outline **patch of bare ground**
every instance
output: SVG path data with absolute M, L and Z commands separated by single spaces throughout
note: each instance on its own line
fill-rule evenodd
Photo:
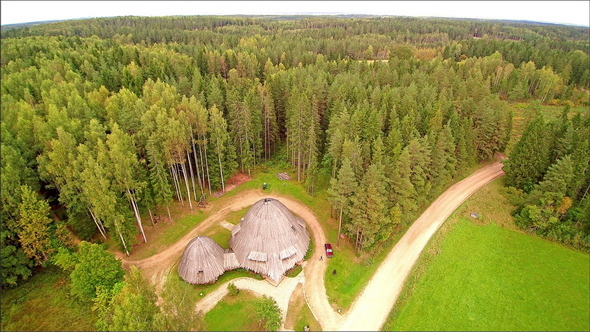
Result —
M 293 292 L 289 301 L 289 311 L 288 311 L 284 326 L 285 326 L 285 329 L 294 330 L 296 321 L 305 303 L 302 284 L 298 284 Z
M 321 327 L 319 323 L 314 318 L 305 301 L 302 284 L 298 284 L 293 292 L 289 301 L 288 309 L 289 308 L 285 321 L 284 326 L 285 330 L 298 330 L 297 322 L 303 321 L 305 325 L 309 326 L 311 331 L 321 331 Z
M 239 173 L 228 179 L 225 185 L 225 192 L 221 190 L 218 190 L 213 193 L 213 196 L 220 197 L 224 195 L 226 193 L 234 189 L 241 184 L 247 182 L 251 180 L 251 176 L 241 173 Z

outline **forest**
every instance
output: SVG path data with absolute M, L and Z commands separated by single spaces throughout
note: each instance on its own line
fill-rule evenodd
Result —
M 513 117 L 511 102 L 531 103 L 526 129 L 505 162 L 507 192 L 519 208 L 513 213 L 521 228 L 585 251 L 590 250 L 590 116 L 587 112 L 571 115 L 570 108 L 590 106 L 589 28 L 504 21 L 360 17 L 123 17 L 64 21 L 10 29 L 3 27 L 1 45 L 1 212 L 0 223 L 2 287 L 12 287 L 30 276 L 35 266 L 54 265 L 73 267 L 63 259 L 74 250 L 70 234 L 87 241 L 111 238 L 128 254 L 138 241 L 147 241 L 140 215 L 147 215 L 153 224 L 157 210 L 171 218 L 168 207 L 176 201 L 193 209 L 215 191 L 225 191 L 226 180 L 239 172 L 248 174 L 271 159 L 284 162 L 312 195 L 324 178 L 340 231 L 354 241 L 356 251 L 375 251 L 396 229 L 470 167 L 504 152 L 510 139 Z M 564 114 L 555 120 L 543 118 L 542 105 L 561 105 Z

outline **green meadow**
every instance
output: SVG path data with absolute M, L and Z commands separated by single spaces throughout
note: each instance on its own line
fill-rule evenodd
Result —
M 588 255 L 539 238 L 526 235 L 511 228 L 499 226 L 506 213 L 494 213 L 499 205 L 506 204 L 498 193 L 500 183 L 496 180 L 487 191 L 477 194 L 453 215 L 429 243 L 413 270 L 384 328 L 389 330 L 590 330 L 590 264 Z M 480 219 L 474 220 L 469 217 L 469 210 L 481 212 Z M 489 204 L 484 205 L 483 195 L 487 195 Z

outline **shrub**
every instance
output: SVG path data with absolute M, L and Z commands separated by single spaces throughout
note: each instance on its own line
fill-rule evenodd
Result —
M 239 290 L 232 281 L 231 283 L 229 283 L 227 287 L 229 295 L 234 296 L 238 295 L 239 294 Z

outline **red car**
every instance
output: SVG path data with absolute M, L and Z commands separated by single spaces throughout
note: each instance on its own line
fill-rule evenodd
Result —
M 326 257 L 328 258 L 332 258 L 333 256 L 333 252 L 331 244 L 325 244 Z

